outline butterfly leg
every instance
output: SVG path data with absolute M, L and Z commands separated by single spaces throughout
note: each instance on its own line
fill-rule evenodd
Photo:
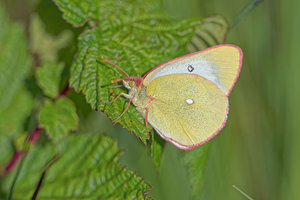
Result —
M 118 88 L 123 86 L 122 83 L 121 85 L 113 86 L 107 86 L 107 88 Z
M 129 95 L 125 93 L 119 93 L 117 97 L 111 101 L 110 102 L 106 102 L 104 103 L 110 104 L 114 102 L 116 100 L 121 96 L 123 96 L 127 98 L 127 99 L 131 99 L 132 97 Z
M 128 102 L 127 106 L 126 107 L 122 113 L 114 120 L 113 121 L 114 125 L 116 121 L 121 118 L 123 114 L 127 111 L 132 100 L 132 97 Z

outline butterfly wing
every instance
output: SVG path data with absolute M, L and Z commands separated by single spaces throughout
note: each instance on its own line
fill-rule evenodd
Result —
M 143 83 L 147 86 L 153 80 L 159 77 L 164 76 L 170 74 L 180 74 L 185 73 L 192 74 L 196 74 L 205 78 L 213 82 L 228 96 L 239 74 L 241 68 L 243 55 L 241 49 L 234 45 L 228 45 L 219 45 L 208 48 L 202 51 L 195 52 L 169 61 L 160 65 L 149 72 L 144 76 L 144 81 Z
M 162 137 L 176 146 L 182 149 L 190 149 L 208 141 L 210 139 L 216 135 L 226 122 L 228 109 L 228 99 L 224 92 L 218 88 L 216 84 L 200 76 L 187 74 L 169 74 L 171 75 L 162 76 L 155 79 L 148 85 L 147 92 L 147 96 L 151 96 L 155 98 L 148 106 L 148 121 Z

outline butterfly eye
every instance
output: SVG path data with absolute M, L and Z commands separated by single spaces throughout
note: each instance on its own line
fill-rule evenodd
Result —
M 128 83 L 130 87 L 133 87 L 134 86 L 134 82 L 131 81 Z

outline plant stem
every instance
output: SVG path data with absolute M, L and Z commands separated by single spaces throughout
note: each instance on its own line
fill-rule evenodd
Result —
M 8 197 L 8 200 L 11 200 L 12 198 L 14 187 L 17 180 L 21 171 L 21 169 L 23 165 L 24 159 L 25 161 L 26 153 L 23 153 L 21 156 L 21 160 L 19 165 L 17 169 L 17 171 L 14 177 L 12 185 L 11 185 Z
M 255 200 L 252 198 L 240 189 L 236 186 L 234 185 L 231 186 L 238 191 L 249 200 Z
M 231 24 L 229 28 L 230 31 L 242 18 L 254 8 L 260 3 L 264 0 L 254 0 L 240 12 Z

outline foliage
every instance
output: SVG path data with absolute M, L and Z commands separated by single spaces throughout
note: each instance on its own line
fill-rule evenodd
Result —
M 39 144 L 34 147 L 26 157 L 24 163 L 22 163 L 23 167 L 15 186 L 12 199 L 28 199 L 32 198 L 38 185 L 42 182 L 42 186 L 37 196 L 38 199 L 66 199 L 70 198 L 75 199 L 144 199 L 145 194 L 151 187 L 144 183 L 142 179 L 138 177 L 131 171 L 126 169 L 117 163 L 117 159 L 122 151 L 117 146 L 115 142 L 108 138 L 100 135 L 95 135 L 78 133 L 68 137 L 64 140 L 56 147 L 50 144 Z M 6 183 L 8 183 L 3 189 L 8 191 L 17 170 L 16 170 L 7 177 Z
M 46 100 L 39 114 L 39 119 L 40 127 L 44 129 L 45 129 L 46 132 L 50 139 L 56 143 L 64 137 L 69 134 L 71 130 L 75 130 L 77 128 L 78 124 L 78 118 L 77 116 L 75 107 L 72 101 L 64 97 L 61 97 L 63 98 L 59 98 L 56 102 L 51 102 L 50 100 Z
M 30 33 L 30 46 L 31 50 L 33 53 L 38 55 L 40 60 L 43 61 L 51 62 L 55 62 L 58 60 L 58 56 L 57 52 L 67 45 L 67 43 L 71 40 L 73 35 L 71 31 L 70 30 L 66 30 L 62 31 L 59 35 L 55 36 L 52 35 L 47 32 L 43 23 L 39 17 L 39 16 L 35 14 L 31 16 L 31 21 L 29 29 Z
M 83 123 L 88 123 L 82 114 L 83 110 L 89 115 L 95 110 L 104 111 L 111 120 L 117 118 L 124 109 L 127 99 L 121 98 L 111 104 L 106 103 L 115 98 L 116 94 L 127 91 L 123 88 L 109 88 L 110 81 L 125 77 L 118 69 L 101 59 L 102 55 L 120 66 L 131 75 L 141 76 L 158 64 L 178 56 L 224 42 L 228 27 L 226 18 L 216 15 L 202 19 L 194 18 L 175 20 L 163 11 L 161 4 L 155 0 L 122 0 L 91 0 L 87 1 L 73 0 L 53 0 L 67 23 L 53 31 L 56 35 L 49 32 L 43 11 L 45 5 L 53 3 L 45 0 L 37 6 L 39 15 L 35 12 L 30 19 L 30 24 L 27 28 L 29 36 L 25 34 L 24 28 L 9 19 L 1 2 L 0 5 L 0 47 L 0 167 L 0 198 L 19 199 L 63 199 L 67 198 L 80 199 L 147 199 L 151 186 L 129 169 L 119 164 L 118 159 L 122 151 L 112 139 L 103 135 L 102 130 L 91 134 L 81 130 Z M 165 142 L 152 129 L 151 140 L 146 130 L 144 118 L 130 105 L 129 110 L 117 122 L 129 131 L 134 133 L 145 145 L 149 145 L 150 156 L 156 169 L 156 174 L 160 174 L 160 169 L 164 154 Z M 208 150 L 207 146 L 190 152 L 184 152 L 181 156 L 189 176 L 193 195 L 199 195 L 194 191 L 201 191 L 204 167 L 206 163 Z M 84 96 L 91 109 L 84 110 L 80 97 Z M 72 38 L 78 34 L 78 29 L 83 30 L 75 44 Z M 66 64 L 72 59 L 71 68 Z M 71 90 L 81 93 L 75 95 Z M 70 24 L 77 28 L 71 28 Z M 73 54 L 75 47 L 77 52 Z
M 59 85 L 61 78 L 62 71 L 63 69 L 63 65 L 61 64 L 56 65 L 55 63 L 47 62 L 46 61 L 43 65 L 36 70 L 36 75 L 39 86 L 41 87 L 45 94 L 46 95 L 52 98 L 55 98 L 59 93 Z
M 0 123 L 0 163 L 7 162 L 10 156 L 12 156 L 13 148 L 11 144 L 16 137 L 23 131 L 23 124 L 33 108 L 33 100 L 30 94 L 26 89 L 25 82 L 30 70 L 31 61 L 28 55 L 25 37 L 23 33 L 25 31 L 19 26 L 10 22 L 4 11 L 3 5 L 0 3 L 0 25 L 1 23 L 0 39 L 0 114 L 1 118 Z
M 183 152 L 183 158 L 184 162 L 188 167 L 188 175 L 189 173 L 192 189 L 192 197 L 197 198 L 201 192 L 201 190 L 203 182 L 203 172 L 207 161 L 210 145 L 206 144 L 201 148 L 196 148 L 186 152 Z

